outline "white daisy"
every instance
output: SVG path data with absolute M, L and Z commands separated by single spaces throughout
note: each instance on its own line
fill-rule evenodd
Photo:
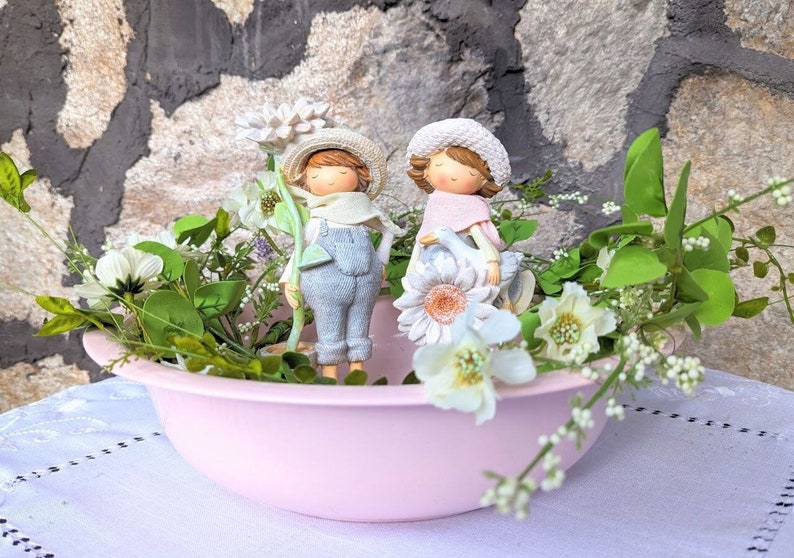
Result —
M 293 107 L 284 102 L 277 107 L 269 103 L 265 104 L 260 112 L 250 112 L 238 117 L 235 122 L 238 129 L 237 139 L 249 139 L 257 142 L 266 151 L 277 153 L 282 151 L 293 140 L 296 135 L 310 133 L 326 126 L 330 120 L 326 115 L 330 105 L 324 102 L 313 103 L 304 98 L 300 98 Z
M 400 331 L 408 334 L 409 339 L 420 345 L 440 342 L 445 343 L 451 340 L 451 326 L 456 317 L 470 308 L 473 312 L 473 319 L 476 326 L 497 310 L 492 304 L 499 291 L 498 287 L 488 284 L 486 270 L 474 268 L 467 260 L 458 261 L 442 252 L 429 262 L 417 262 L 414 271 L 408 272 L 402 282 L 405 293 L 394 302 L 395 307 L 402 311 L 398 319 L 398 326 Z
M 278 232 L 275 219 L 275 205 L 282 200 L 277 191 L 276 172 L 267 171 L 260 174 L 256 182 L 247 184 L 231 192 L 221 205 L 227 212 L 236 217 L 244 227 L 254 229 L 266 229 L 270 232 Z

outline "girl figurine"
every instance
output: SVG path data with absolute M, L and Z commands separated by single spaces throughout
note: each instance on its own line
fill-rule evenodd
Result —
M 465 260 L 476 269 L 484 270 L 485 284 L 495 287 L 488 300 L 495 306 L 519 313 L 527 308 L 534 289 L 534 278 L 529 271 L 521 272 L 520 265 L 523 255 L 517 252 L 503 251 L 504 245 L 490 217 L 489 199 L 499 192 L 510 179 L 511 171 L 508 155 L 504 147 L 492 133 L 472 119 L 453 118 L 432 123 L 420 129 L 412 138 L 408 147 L 409 176 L 418 187 L 429 194 L 421 226 L 408 268 L 408 273 L 420 273 L 427 268 L 416 263 L 432 264 L 440 252 L 452 257 L 460 263 Z M 409 302 L 398 299 L 394 305 L 401 309 Z M 410 331 L 409 324 L 401 324 L 401 330 Z
M 350 371 L 360 369 L 372 353 L 372 341 L 369 336 L 370 319 L 379 293 L 394 236 L 402 231 L 371 203 L 384 187 L 386 178 L 386 162 L 382 151 L 370 140 L 352 131 L 340 128 L 323 128 L 302 138 L 284 153 L 282 167 L 286 180 L 296 187 L 290 188 L 294 197 L 304 202 L 309 210 L 310 218 L 303 231 L 306 248 L 301 262 L 290 261 L 282 278 L 288 303 L 296 309 L 301 295 L 314 314 L 318 340 L 316 345 L 317 357 L 324 376 L 337 378 L 339 364 L 348 361 Z M 301 270 L 299 287 L 293 288 L 285 280 L 294 264 Z M 382 232 L 382 239 L 376 252 L 370 237 L 370 229 Z

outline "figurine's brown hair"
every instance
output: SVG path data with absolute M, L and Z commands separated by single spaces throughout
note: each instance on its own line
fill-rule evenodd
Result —
M 358 184 L 355 191 L 360 192 L 366 192 L 373 179 L 369 169 L 354 155 L 346 151 L 337 149 L 326 149 L 314 153 L 308 158 L 296 183 L 297 186 L 303 189 L 307 189 L 307 173 L 310 166 L 316 168 L 324 166 L 344 166 L 352 169 L 358 174 Z
M 449 157 L 457 162 L 475 169 L 487 180 L 480 189 L 471 195 L 479 195 L 485 198 L 491 198 L 503 189 L 495 183 L 488 164 L 478 155 L 474 152 L 466 148 L 457 146 L 452 146 L 443 150 Z M 409 160 L 410 168 L 407 172 L 408 176 L 414 181 L 419 188 L 429 194 L 433 192 L 434 188 L 427 180 L 425 176 L 426 169 L 430 162 L 430 157 L 411 156 Z

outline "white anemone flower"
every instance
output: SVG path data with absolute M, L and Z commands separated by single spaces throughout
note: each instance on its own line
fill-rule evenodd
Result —
M 483 322 L 479 328 L 475 329 L 473 310 L 459 315 L 452 324 L 452 343 L 430 344 L 417 349 L 413 357 L 413 364 L 416 376 L 423 382 L 429 401 L 439 408 L 473 412 L 478 425 L 494 417 L 496 402 L 499 398 L 494 381 L 500 381 L 509 384 L 525 383 L 535 378 L 536 370 L 531 356 L 521 348 L 495 349 L 491 345 L 513 340 L 520 331 L 520 324 L 516 316 L 506 310 L 498 310 Z
M 542 355 L 548 358 L 565 362 L 582 362 L 586 356 L 599 350 L 598 337 L 616 330 L 616 319 L 614 313 L 608 309 L 592 306 L 589 296 L 579 283 L 568 282 L 563 285 L 563 295 L 557 299 L 548 296 L 539 307 L 540 326 L 535 330 L 535 336 L 546 341 Z
M 278 232 L 275 217 L 275 205 L 282 200 L 277 192 L 276 173 L 271 171 L 267 171 L 260 174 L 256 182 L 247 184 L 231 192 L 227 198 L 220 205 L 232 215 L 236 215 L 240 223 L 247 228 L 258 229 L 266 229 L 270 232 Z
M 75 285 L 74 289 L 78 295 L 86 299 L 92 308 L 105 307 L 128 294 L 137 297 L 161 285 L 156 279 L 163 269 L 163 260 L 158 256 L 128 246 L 119 250 L 113 249 L 97 260 L 95 271 L 95 277 L 87 277 L 86 283 Z
M 330 105 L 324 102 L 315 103 L 300 97 L 293 107 L 284 102 L 277 107 L 269 103 L 265 104 L 260 112 L 250 112 L 238 117 L 235 122 L 238 129 L 237 139 L 249 139 L 257 142 L 266 150 L 272 152 L 280 152 L 293 140 L 296 135 L 310 133 L 326 126 L 331 121 L 326 115 Z
M 451 326 L 456 317 L 468 309 L 473 310 L 474 325 L 478 325 L 497 310 L 491 303 L 498 294 L 498 287 L 489 285 L 485 268 L 476 268 L 466 260 L 459 261 L 441 252 L 429 262 L 417 262 L 414 270 L 408 272 L 401 282 L 405 291 L 393 304 L 402 312 L 398 318 L 398 327 L 401 332 L 407 333 L 409 339 L 420 345 L 439 342 L 446 343 L 451 340 Z

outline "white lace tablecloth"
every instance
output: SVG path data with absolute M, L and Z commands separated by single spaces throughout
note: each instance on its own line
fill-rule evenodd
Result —
M 270 557 L 559 556 L 658 557 L 679 556 L 794 556 L 794 522 L 789 517 L 794 500 L 794 392 L 710 370 L 706 384 L 694 398 L 684 398 L 671 389 L 659 387 L 641 392 L 634 401 L 625 396 L 626 420 L 609 424 L 593 449 L 570 470 L 563 489 L 534 497 L 531 519 L 521 522 L 484 510 L 431 521 L 395 524 L 355 524 L 316 519 L 259 505 L 228 492 L 202 477 L 181 460 L 162 433 L 144 387 L 119 378 L 67 390 L 41 402 L 0 415 L 0 557 L 121 558 L 266 556 Z

